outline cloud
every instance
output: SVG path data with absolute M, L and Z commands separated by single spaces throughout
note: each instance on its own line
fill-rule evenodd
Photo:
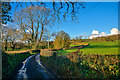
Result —
M 106 36 L 106 33 L 105 32 L 99 33 L 99 31 L 95 30 L 92 31 L 92 36 L 91 34 L 89 38 L 92 39 L 96 37 L 99 37 Z
M 104 32 L 100 33 L 103 35 L 106 35 L 106 33 Z
M 92 36 L 91 34 L 89 38 L 91 39 L 97 37 L 108 36 L 113 35 L 120 34 L 120 32 L 117 28 L 113 28 L 109 31 L 112 33 L 108 34 L 104 33 L 106 32 L 99 33 L 99 31 L 93 30 L 92 32 Z
M 120 31 L 116 28 L 114 28 L 109 31 L 112 33 L 108 34 L 106 35 L 108 36 L 113 35 L 120 34 Z
M 120 34 L 120 32 L 117 28 L 113 28 L 111 31 L 111 35 L 118 34 Z
M 97 33 L 96 35 L 94 34 L 92 35 L 91 36 L 90 34 L 89 39 L 92 39 L 96 37 L 100 37 L 99 36 Z
M 103 32 L 99 34 L 99 37 L 104 36 L 106 36 L 106 34 L 107 33 Z
M 92 34 L 99 34 L 99 31 L 94 30 L 93 29 Z

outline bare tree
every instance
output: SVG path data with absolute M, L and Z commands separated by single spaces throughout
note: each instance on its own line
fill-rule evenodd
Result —
M 2 45 L 4 44 L 2 43 L 5 43 L 5 50 L 7 50 L 7 45 L 8 35 L 9 37 L 8 33 L 8 29 L 7 25 L 3 24 L 2 23 L 1 30 L 1 35 Z M 2 47 L 2 49 L 4 49 L 3 46 Z
M 17 20 L 18 25 L 20 25 L 20 28 L 23 30 L 24 34 L 24 35 L 29 31 L 30 36 L 29 39 L 31 42 L 33 48 L 36 48 L 40 42 L 42 38 L 42 36 L 45 30 L 45 26 L 47 25 L 48 26 L 52 26 L 54 21 L 55 21 L 55 16 L 54 16 L 52 11 L 51 10 L 51 9 L 44 7 L 39 6 L 35 5 L 37 6 L 32 7 L 34 6 L 28 6 L 28 7 L 23 9 L 18 13 L 16 12 L 15 16 Z
M 12 44 L 11 47 L 14 51 L 16 44 L 16 43 L 19 38 L 19 31 L 18 30 L 13 28 L 9 28 L 8 31 L 8 37 Z
M 55 37 L 56 34 L 53 32 L 52 34 L 49 29 L 49 31 L 48 31 L 47 29 L 46 34 L 46 39 L 48 42 L 48 50 L 50 47 L 50 41 L 51 37 Z
M 37 41 L 38 36 L 38 32 L 39 26 L 41 28 L 40 31 L 41 29 L 39 38 L 38 40 L 38 42 L 39 44 L 40 43 L 42 36 L 44 32 L 45 30 L 46 32 L 45 27 L 48 26 L 46 25 L 51 26 L 53 25 L 56 18 L 55 17 L 52 11 L 51 10 L 51 9 L 44 7 L 35 6 L 35 8 L 37 16 L 36 15 L 37 19 L 36 18 L 37 25 L 36 32 L 35 41 L 36 41 Z M 36 44 L 37 42 L 35 42 Z M 47 28 L 46 27 L 46 29 L 47 29 Z

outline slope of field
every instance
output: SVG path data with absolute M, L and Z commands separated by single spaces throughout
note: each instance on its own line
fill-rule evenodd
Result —
M 83 54 L 94 54 L 107 55 L 111 55 L 118 54 L 118 42 L 85 42 L 83 43 L 87 43 L 90 45 L 82 49 L 79 50 L 83 51 Z M 57 51 L 60 53 L 67 53 L 76 51 L 78 49 L 67 49 L 69 50 L 65 50 Z M 73 46 L 77 46 L 72 44 L 71 44 Z

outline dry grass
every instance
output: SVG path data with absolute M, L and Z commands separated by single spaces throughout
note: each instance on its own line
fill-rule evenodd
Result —
M 21 53 L 23 53 L 31 51 L 34 49 L 28 49 L 30 50 L 26 50 L 16 51 L 5 51 L 5 53 L 10 54 Z

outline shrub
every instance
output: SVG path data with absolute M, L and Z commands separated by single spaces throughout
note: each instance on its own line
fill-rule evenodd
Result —
M 70 36 L 66 33 L 63 31 L 59 31 L 61 32 L 58 32 L 55 38 L 54 44 L 54 48 L 58 49 L 61 48 L 69 47 L 70 45 L 71 39 L 70 41 Z

